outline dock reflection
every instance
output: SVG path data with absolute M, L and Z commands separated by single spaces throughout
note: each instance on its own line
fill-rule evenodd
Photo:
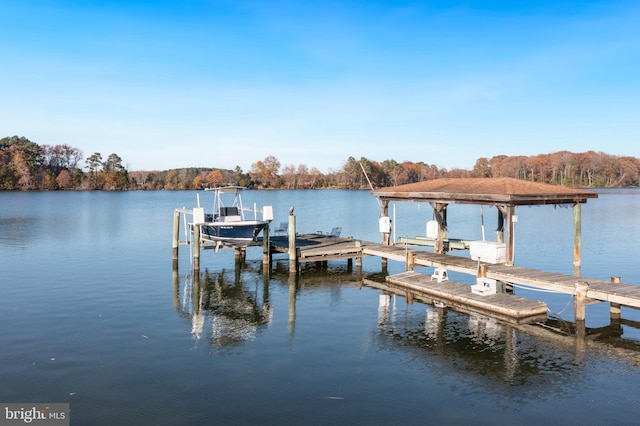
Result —
M 301 274 L 290 274 L 277 268 L 265 274 L 259 263 L 239 263 L 232 270 L 210 271 L 195 275 L 191 274 L 181 277 L 174 269 L 174 307 L 190 324 L 191 334 L 197 345 L 201 340 L 217 350 L 233 350 L 247 341 L 257 338 L 272 322 L 274 311 L 270 298 L 270 286 L 279 286 L 277 305 L 286 321 L 289 340 L 296 339 L 297 302 L 308 291 L 323 291 L 330 295 L 329 303 L 339 308 L 343 303 L 344 290 L 349 287 L 378 292 L 377 326 L 373 331 L 373 340 L 382 348 L 406 352 L 425 363 L 442 362 L 444 369 L 453 369 L 504 384 L 505 389 L 511 386 L 549 385 L 556 382 L 553 377 L 571 375 L 574 382 L 583 374 L 582 366 L 587 358 L 597 352 L 629 364 L 640 365 L 640 341 L 622 338 L 622 327 L 640 326 L 626 321 L 595 329 L 587 329 L 584 338 L 577 338 L 574 323 L 550 319 L 543 324 L 533 325 L 510 324 L 481 314 L 459 311 L 416 299 L 412 309 L 404 297 L 392 294 L 349 268 L 328 268 L 324 265 L 311 266 Z M 415 309 L 418 305 L 424 314 L 415 317 Z M 354 318 L 367 312 L 353 312 Z M 414 312 L 411 317 L 406 316 L 408 311 Z
M 538 342 L 533 342 L 524 334 L 520 335 L 514 327 L 491 318 L 475 314 L 466 314 L 453 311 L 443 307 L 426 306 L 424 318 L 407 318 L 406 310 L 399 311 L 393 300 L 396 296 L 380 295 L 378 326 L 374 337 L 380 348 L 399 347 L 415 356 L 411 358 L 419 359 L 429 362 L 446 363 L 443 368 L 488 380 L 492 383 L 496 381 L 508 386 L 522 386 L 536 376 L 540 378 L 571 372 L 574 381 L 579 373 L 580 353 L 566 349 L 556 355 L 547 350 L 539 351 Z M 383 298 L 390 298 L 390 303 L 386 304 Z
M 589 378 L 589 370 L 586 366 L 601 362 L 609 364 L 615 361 L 637 369 L 640 361 L 640 346 L 634 340 L 622 340 L 615 325 L 594 329 L 588 329 L 588 339 L 577 339 L 573 334 L 575 325 L 556 320 L 550 320 L 544 325 L 513 325 L 479 314 L 458 312 L 448 308 L 425 304 L 415 304 L 426 308 L 424 316 L 416 315 L 415 309 L 407 309 L 407 305 L 401 295 L 379 294 L 378 317 L 378 326 L 371 336 L 381 350 L 398 351 L 408 354 L 411 362 L 423 363 L 429 369 L 445 376 L 455 374 L 458 380 L 513 398 L 530 398 L 545 399 L 563 394 L 569 389 L 579 389 Z M 518 388 L 518 394 L 514 396 L 513 389 Z
M 180 277 L 174 269 L 174 307 L 183 317 L 191 322 L 191 333 L 196 345 L 203 339 L 212 347 L 220 349 L 232 349 L 257 336 L 261 330 L 271 322 L 273 313 L 269 301 L 268 281 L 263 281 L 259 275 L 243 273 L 243 268 L 239 266 L 232 271 L 222 270 L 216 273 L 206 270 L 202 273 L 189 274 L 184 277 L 184 285 L 180 286 Z

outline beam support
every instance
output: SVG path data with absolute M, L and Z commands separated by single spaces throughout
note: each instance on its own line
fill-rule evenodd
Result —
M 506 252 L 506 265 L 510 266 L 514 266 L 515 252 L 515 224 L 517 220 L 515 213 L 515 206 L 513 205 L 506 206 L 507 220 L 507 229 Z
M 448 204 L 442 203 L 437 203 L 429 202 L 434 211 L 436 220 L 438 224 L 438 233 L 437 238 L 435 243 L 434 252 L 440 254 L 444 253 L 444 241 L 447 236 L 447 208 Z

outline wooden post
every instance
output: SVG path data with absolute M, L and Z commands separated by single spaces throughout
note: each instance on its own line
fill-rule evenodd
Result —
M 177 266 L 177 262 L 174 262 L 173 268 L 173 272 L 172 279 L 173 277 L 174 297 L 174 309 L 179 310 L 180 304 L 180 298 L 179 285 L 180 287 L 179 279 L 179 275 Z
M 576 336 L 580 342 L 582 340 L 586 337 L 586 313 L 587 291 L 589 287 L 588 282 L 580 281 L 576 283 L 576 287 L 574 299 L 574 313 L 576 332 Z
M 201 245 L 200 241 L 201 233 L 201 224 L 194 224 L 193 227 L 193 267 L 194 271 L 199 271 L 200 267 L 200 253 Z
M 447 204 L 439 203 L 430 203 L 434 211 L 437 223 L 438 223 L 438 233 L 437 238 L 435 243 L 434 252 L 440 254 L 444 253 L 444 240 L 447 236 Z
M 576 321 L 586 321 L 586 311 L 587 291 L 589 287 L 588 283 L 583 281 L 578 281 L 576 285 L 574 300 L 574 315 Z
M 234 250 L 235 258 L 235 262 L 238 263 L 243 263 L 246 258 L 246 247 L 235 247 Z
M 487 265 L 481 264 L 479 267 L 477 277 L 480 278 L 485 278 L 486 276 Z
M 498 215 L 497 227 L 496 231 L 497 237 L 497 242 L 499 243 L 503 243 L 504 241 L 504 216 L 500 206 L 495 206 L 497 207 Z
M 388 217 L 389 215 L 389 201 L 387 200 L 382 200 L 381 203 L 381 217 Z M 381 243 L 384 245 L 391 245 L 390 239 L 390 235 L 392 235 L 388 232 L 383 232 L 382 235 L 382 239 Z
M 581 274 L 581 204 L 577 203 L 573 205 L 574 219 L 574 251 L 573 258 L 574 276 L 579 277 Z
M 414 294 L 411 292 L 406 292 L 406 298 L 407 304 L 413 304 L 414 300 Z
M 268 266 L 270 272 L 271 266 L 271 257 L 270 234 L 270 229 L 268 224 L 263 230 L 263 262 L 262 260 L 263 265 Z
M 514 219 L 515 213 L 515 206 L 511 205 L 507 205 L 507 230 L 506 253 L 506 266 L 514 266 L 515 248 L 515 223 Z
M 620 320 L 621 316 L 621 305 L 617 303 L 610 303 L 610 319 L 613 320 Z M 610 281 L 612 284 L 621 282 L 621 278 L 616 276 L 611 276 Z
M 406 258 L 406 271 L 413 271 L 414 269 L 415 259 L 415 255 L 412 253 L 407 251 Z
M 297 273 L 298 269 L 298 260 L 296 246 L 296 218 L 293 214 L 289 215 L 288 230 L 288 238 L 289 248 L 288 252 L 289 258 L 289 273 Z
M 174 268 L 177 268 L 178 257 L 179 251 L 179 245 L 180 223 L 180 212 L 177 210 L 175 210 L 173 220 L 173 230 L 172 253 L 172 257 Z

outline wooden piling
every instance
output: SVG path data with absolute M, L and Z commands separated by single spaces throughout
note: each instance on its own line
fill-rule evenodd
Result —
M 574 253 L 573 258 L 574 276 L 579 277 L 581 274 L 581 206 L 580 202 L 573 205 L 574 219 Z
M 175 210 L 173 220 L 173 230 L 172 253 L 172 259 L 175 267 L 177 267 L 178 256 L 179 252 L 180 216 L 180 212 L 177 210 Z
M 621 316 L 621 305 L 617 303 L 610 303 L 610 319 L 613 320 L 620 320 Z M 621 277 L 617 276 L 613 276 L 609 279 L 612 284 L 621 283 Z
M 289 215 L 288 230 L 288 238 L 289 248 L 288 252 L 289 260 L 289 269 L 290 273 L 298 273 L 298 259 L 296 247 L 296 218 L 293 214 Z
M 201 235 L 201 224 L 194 224 L 193 227 L 193 267 L 194 271 L 199 271 L 200 267 L 200 263 Z
M 588 282 L 580 281 L 576 283 L 574 299 L 574 316 L 576 322 L 581 321 L 585 321 L 586 317 L 586 309 L 587 295 L 587 291 L 589 287 Z
M 380 212 L 381 217 L 388 217 L 389 213 L 389 201 L 386 201 L 386 200 L 381 202 L 381 214 Z M 382 232 L 382 239 L 381 243 L 384 245 L 392 245 L 393 243 L 390 238 L 390 233 L 388 232 Z
M 407 252 L 406 257 L 406 262 L 405 267 L 406 265 L 406 271 L 413 271 L 415 263 L 415 257 L 413 253 L 409 252 Z
M 515 206 L 509 204 L 506 209 L 507 219 L 507 230 L 506 253 L 506 266 L 513 266 L 515 259 L 515 225 L 517 218 L 515 221 Z
M 240 262 L 241 263 L 245 261 L 246 257 L 246 247 L 235 247 L 234 250 L 235 259 L 236 263 Z
M 263 265 L 268 265 L 270 271 L 271 259 L 271 250 L 270 239 L 269 224 L 263 230 L 263 262 L 262 260 Z

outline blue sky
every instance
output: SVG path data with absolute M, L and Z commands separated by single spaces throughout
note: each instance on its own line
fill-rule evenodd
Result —
M 251 164 L 273 154 L 283 166 L 305 164 L 325 172 L 340 169 L 349 156 L 373 160 L 420 161 L 446 168 L 472 168 L 477 158 L 498 155 L 532 155 L 566 150 L 577 152 L 592 150 L 640 158 L 640 4 L 636 1 L 378 1 L 262 1 L 228 0 L 141 1 L 3 0 L 0 5 L 0 137 L 18 135 L 44 145 L 68 144 L 81 149 L 86 157 L 97 151 L 105 158 L 115 151 L 132 170 L 165 169 L 190 166 L 250 169 Z

